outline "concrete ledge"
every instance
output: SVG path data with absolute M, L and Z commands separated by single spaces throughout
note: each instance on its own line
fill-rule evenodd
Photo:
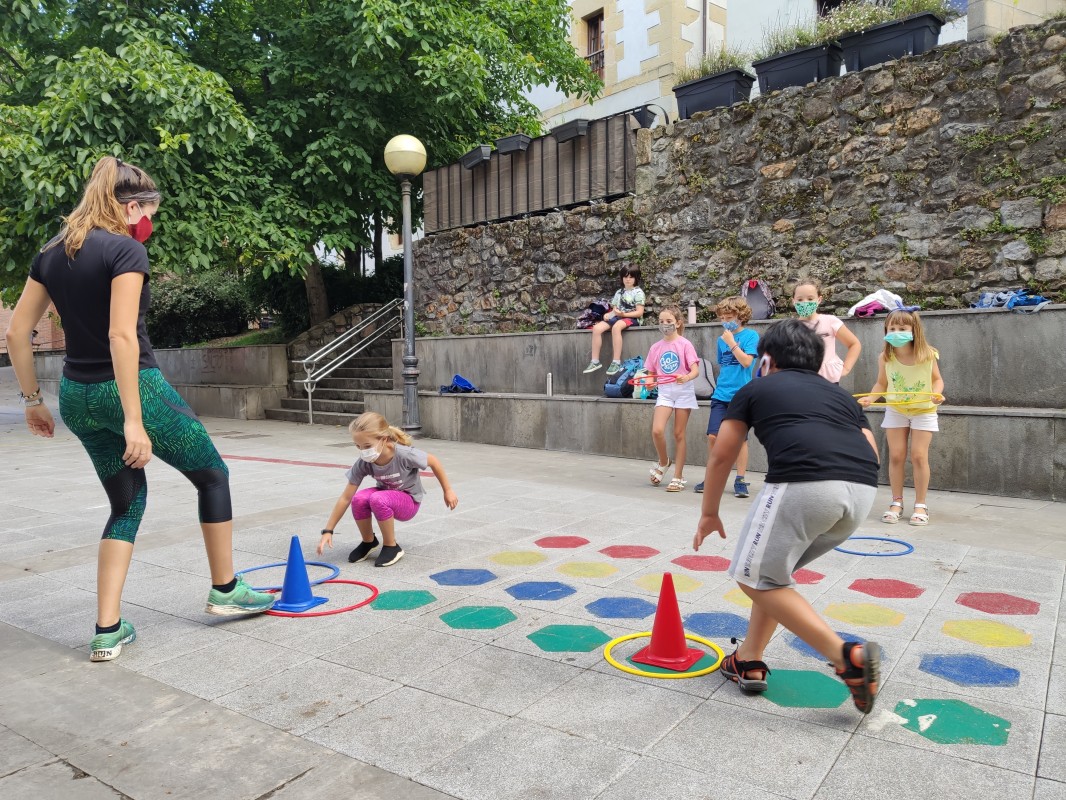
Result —
M 651 460 L 655 459 L 650 434 L 652 402 L 599 397 L 498 393 L 446 395 L 420 391 L 419 408 L 424 436 L 448 440 Z M 963 407 L 955 406 L 940 410 L 940 432 L 935 437 L 930 455 L 931 488 L 1048 500 L 1066 500 L 1066 411 L 1060 409 Z M 687 462 L 700 468 L 706 464 L 706 402 L 692 417 L 686 430 Z M 394 391 L 366 391 L 365 409 L 380 412 L 395 425 L 402 419 L 402 393 Z M 882 414 L 879 409 L 870 409 L 870 421 L 879 445 L 883 465 L 887 465 L 887 449 L 880 424 Z M 764 472 L 766 468 L 765 452 L 753 435 L 750 440 L 750 470 Z M 689 473 L 690 484 L 700 480 L 699 473 Z M 881 482 L 887 484 L 887 466 L 882 467 Z

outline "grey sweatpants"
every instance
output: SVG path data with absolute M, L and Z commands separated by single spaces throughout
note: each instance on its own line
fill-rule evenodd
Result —
M 792 573 L 830 551 L 848 538 L 868 515 L 876 494 L 876 487 L 845 481 L 827 481 L 766 484 L 755 500 L 742 528 L 728 573 L 738 582 L 759 590 L 793 586 Z

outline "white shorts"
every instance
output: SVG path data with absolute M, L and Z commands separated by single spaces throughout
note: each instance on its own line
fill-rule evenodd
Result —
M 657 406 L 679 409 L 687 409 L 694 410 L 698 409 L 698 403 L 695 394 L 695 386 L 691 383 L 681 384 L 671 383 L 658 386 Z
M 882 429 L 909 428 L 915 430 L 935 432 L 939 431 L 937 411 L 933 411 L 913 416 L 904 415 L 892 407 L 885 407 L 884 416 L 881 426 Z

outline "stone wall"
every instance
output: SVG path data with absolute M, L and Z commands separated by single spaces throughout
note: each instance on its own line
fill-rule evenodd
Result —
M 416 314 L 421 332 L 459 334 L 569 328 L 590 300 L 613 293 L 618 268 L 627 263 L 642 266 L 651 311 L 670 303 L 698 304 L 700 321 L 709 321 L 713 304 L 751 277 L 767 279 L 780 299 L 788 296 L 794 280 L 813 276 L 825 284 L 826 311 L 843 310 L 874 289 L 883 286 L 926 308 L 965 308 L 981 291 L 1027 285 L 1061 302 L 1066 300 L 1066 20 L 1015 30 L 1000 39 L 948 45 L 927 54 L 764 97 L 663 128 L 639 132 L 637 190 L 633 198 L 509 222 L 438 233 L 416 243 Z

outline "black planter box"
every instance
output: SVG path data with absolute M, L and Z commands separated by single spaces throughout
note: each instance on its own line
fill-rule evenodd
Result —
M 754 62 L 753 66 L 757 74 L 761 93 L 766 93 L 792 86 L 804 86 L 812 82 L 839 75 L 842 58 L 842 49 L 835 43 L 801 48 Z
M 496 146 L 498 153 L 503 154 L 528 150 L 531 141 L 531 137 L 525 134 L 514 134 L 496 139 Z
M 467 169 L 472 169 L 481 164 L 489 161 L 491 157 L 491 151 L 492 149 L 490 145 L 478 145 L 462 157 L 460 160 L 461 165 Z
M 568 141 L 577 137 L 587 135 L 589 121 L 586 119 L 576 119 L 571 121 L 563 123 L 553 128 L 551 132 L 558 142 L 563 142 Z
M 936 46 L 944 20 L 936 14 L 926 12 L 902 19 L 880 24 L 861 32 L 846 35 L 840 38 L 845 66 L 848 72 L 859 71 L 868 67 L 905 56 L 924 53 Z
M 738 69 L 732 69 L 723 72 L 695 79 L 673 87 L 680 118 L 688 119 L 695 113 L 728 106 L 748 99 L 755 77 L 745 71 Z

